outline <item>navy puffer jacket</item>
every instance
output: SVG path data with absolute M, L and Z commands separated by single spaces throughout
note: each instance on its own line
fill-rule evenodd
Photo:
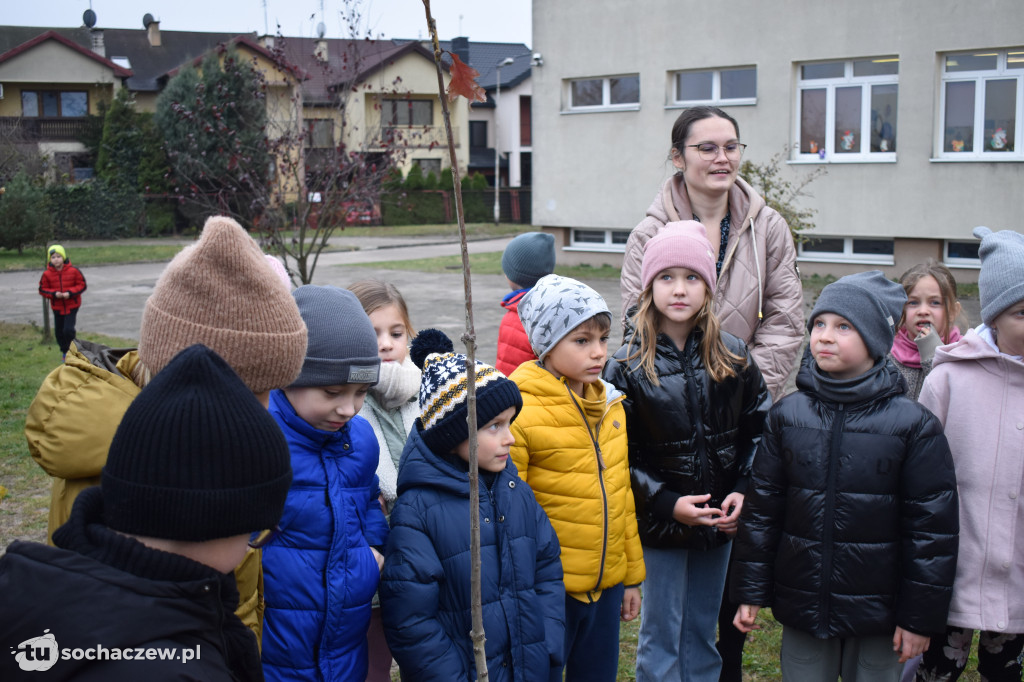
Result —
M 757 454 L 733 553 L 731 598 L 737 603 L 771 607 L 777 621 L 820 638 L 891 636 L 896 626 L 924 636 L 944 631 L 956 566 L 958 535 L 958 499 L 952 459 L 941 425 L 933 413 L 904 395 L 905 384 L 892 363 L 882 363 L 869 373 L 843 383 L 822 374 L 807 356 L 797 378 L 798 392 L 785 396 L 770 412 L 763 439 Z
M 658 334 L 655 367 L 660 386 L 653 385 L 636 358 L 625 361 L 635 346 L 623 345 L 605 367 L 604 378 L 628 396 L 623 404 L 626 413 L 630 471 L 640 537 L 644 547 L 705 550 L 725 544 L 730 538 L 712 527 L 683 525 L 672 517 L 674 507 L 680 496 L 711 494 L 709 505 L 719 509 L 723 499 L 733 491 L 744 492 L 771 398 L 761 374 L 741 339 L 722 331 L 722 341 L 730 352 L 746 360 L 745 366 L 736 365 L 736 376 L 715 383 L 704 369 L 698 348 L 704 332 L 695 328 L 681 350 L 665 334 Z
M 392 526 L 380 588 L 381 614 L 388 644 L 405 680 L 449 682 L 476 679 L 471 639 L 469 481 L 467 472 L 434 454 L 423 442 L 416 424 L 402 455 L 398 483 L 398 498 L 390 518 Z M 519 478 L 511 459 L 504 470 L 497 474 L 488 490 L 481 475 L 480 508 L 483 619 L 488 670 L 492 682 L 547 680 L 552 666 L 562 665 L 565 597 L 557 536 L 529 486 Z
M 293 479 L 279 526 L 281 531 L 263 551 L 266 604 L 262 657 L 267 680 L 363 680 L 368 668 L 366 633 L 371 613 L 371 601 L 379 581 L 379 569 L 370 547 L 385 547 L 388 529 L 379 501 L 379 487 L 377 478 L 378 444 L 369 422 L 356 415 L 337 433 L 316 429 L 298 416 L 282 391 L 272 391 L 270 411 L 281 427 L 291 450 Z

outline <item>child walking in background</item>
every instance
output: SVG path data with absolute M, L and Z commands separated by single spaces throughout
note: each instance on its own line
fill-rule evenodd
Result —
M 266 595 L 266 608 L 262 657 L 267 680 L 321 679 L 328 680 L 364 680 L 368 672 L 367 631 L 387 537 L 387 526 L 380 503 L 377 477 L 378 445 L 370 425 L 357 414 L 370 387 L 377 383 L 380 363 L 373 327 L 353 293 L 340 288 L 305 285 L 292 292 L 308 331 L 308 345 L 301 373 L 289 387 L 271 392 L 270 409 L 289 443 L 294 477 L 276 537 L 263 550 Z
M 718 682 L 722 660 L 715 646 L 717 618 L 724 588 L 732 538 L 736 531 L 752 459 L 771 400 L 765 382 L 742 341 L 721 330 L 711 307 L 716 281 L 715 260 L 703 226 L 693 220 L 669 224 L 646 244 L 640 273 L 642 287 L 630 337 L 606 368 L 605 377 L 628 396 L 625 405 L 629 442 L 629 461 L 647 573 L 637 652 L 637 682 L 672 680 Z
M 428 328 L 415 337 L 411 352 L 414 362 L 423 369 L 420 396 L 421 415 L 405 446 L 398 483 L 399 497 L 391 516 L 392 528 L 381 583 L 382 616 L 389 645 L 407 681 L 436 680 L 440 682 L 477 679 L 470 633 L 472 629 L 470 543 L 466 356 L 454 353 L 451 341 L 439 331 Z M 491 681 L 531 682 L 548 679 L 549 670 L 561 668 L 562 656 L 564 594 L 557 536 L 529 487 L 517 478 L 515 466 L 509 462 L 509 450 L 514 441 L 509 429 L 523 405 L 517 386 L 492 367 L 476 362 L 477 448 L 480 490 L 479 503 L 483 621 L 487 667 Z
M 39 294 L 50 301 L 54 322 L 54 332 L 63 358 L 68 352 L 71 342 L 75 340 L 77 312 L 81 305 L 81 295 L 87 288 L 86 281 L 80 270 L 71 264 L 67 258 L 65 248 L 57 243 L 47 248 L 48 264 L 40 280 Z
M 627 435 L 622 393 L 600 379 L 606 360 L 611 314 L 603 298 L 586 284 L 556 275 L 545 275 L 520 301 L 519 314 L 538 361 L 522 363 L 511 376 L 523 393 L 523 410 L 512 429 L 516 441 L 511 451 L 519 476 L 530 485 L 561 539 L 561 556 L 566 593 L 565 680 L 615 681 L 618 669 L 619 620 L 632 621 L 640 609 L 639 586 L 645 575 L 627 459 Z M 552 670 L 551 680 L 562 680 L 561 667 Z
M 960 550 L 945 636 L 934 638 L 917 672 L 917 681 L 958 680 L 966 665 L 975 629 L 981 631 L 978 652 L 978 673 L 989 682 L 1021 681 L 1021 653 L 1024 648 L 1024 235 L 1011 231 L 995 232 L 980 226 L 973 231 L 981 241 L 979 286 L 983 324 L 955 343 L 936 351 L 934 368 L 925 381 L 920 400 L 944 425 L 956 470 L 960 497 Z
M 536 283 L 539 279 L 553 272 L 555 264 L 554 235 L 542 232 L 527 232 L 512 239 L 506 247 L 502 256 L 502 269 L 512 290 L 500 303 L 506 311 L 499 326 L 495 367 L 508 377 L 522 363 L 536 358 L 518 314 L 518 306 L 523 297 Z
M 961 306 L 956 296 L 956 280 L 946 266 L 933 260 L 913 266 L 902 275 L 899 282 L 908 296 L 890 355 L 908 385 L 907 395 L 916 401 L 919 397 L 924 380 L 931 370 L 935 350 L 941 345 L 953 343 L 961 338 L 960 330 L 953 324 L 960 315 Z
M 755 628 L 757 610 L 769 605 L 782 627 L 781 667 L 784 680 L 815 682 L 897 682 L 904 662 L 924 651 L 945 622 L 957 560 L 957 492 L 952 462 L 940 422 L 924 407 L 907 397 L 898 370 L 886 360 L 906 298 L 903 289 L 876 270 L 844 277 L 822 289 L 809 321 L 810 343 L 797 378 L 797 390 L 771 408 L 756 458 L 733 557 L 731 596 L 740 605 L 733 623 L 745 633 Z
M 359 414 L 370 424 L 381 450 L 376 471 L 386 512 L 390 514 L 397 496 L 397 474 L 402 450 L 419 414 L 417 398 L 422 374 L 409 357 L 408 344 L 415 335 L 404 299 L 393 284 L 367 278 L 356 282 L 348 287 L 356 296 L 370 320 L 377 338 L 378 353 L 381 363 L 378 383 L 370 388 Z M 366 682 L 389 682 L 392 657 L 387 647 L 380 615 L 379 598 L 375 595 L 368 634 L 369 656 L 369 673 Z

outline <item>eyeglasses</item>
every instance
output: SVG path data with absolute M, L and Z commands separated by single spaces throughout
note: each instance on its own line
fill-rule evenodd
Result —
M 253 549 L 259 549 L 270 543 L 277 536 L 280 531 L 280 526 L 275 526 L 274 528 L 255 532 L 251 535 L 248 546 Z
M 717 158 L 720 150 L 724 151 L 726 158 L 732 160 L 737 160 L 742 157 L 744 150 L 747 145 L 739 142 L 731 142 L 721 146 L 714 143 L 707 142 L 699 144 L 685 145 L 687 147 L 695 148 L 700 156 L 703 160 L 713 160 Z

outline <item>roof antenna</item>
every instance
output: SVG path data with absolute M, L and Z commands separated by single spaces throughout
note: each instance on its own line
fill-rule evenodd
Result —
M 269 26 L 267 8 L 267 0 L 262 0 L 263 11 L 264 15 L 265 30 L 264 35 L 269 35 Z
M 459 31 L 458 35 L 463 37 L 464 33 L 462 31 L 462 24 L 463 16 L 461 13 L 459 16 Z
M 326 26 L 323 20 L 324 18 L 324 4 L 323 0 L 320 0 L 320 20 L 317 25 L 316 28 L 317 35 L 319 39 L 323 40 L 325 36 L 326 30 Z

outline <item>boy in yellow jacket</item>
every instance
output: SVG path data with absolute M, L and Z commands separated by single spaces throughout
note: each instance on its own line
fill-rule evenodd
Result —
M 566 594 L 565 680 L 614 681 L 617 673 L 619 620 L 632 621 L 640 611 L 640 584 L 646 577 L 628 468 L 626 426 L 621 393 L 600 378 L 606 360 L 611 314 L 601 295 L 581 282 L 550 274 L 539 280 L 520 302 L 519 315 L 538 361 L 521 365 L 510 377 L 521 389 L 524 408 L 511 428 L 516 440 L 510 451 L 521 478 L 528 482 L 559 536 Z M 561 680 L 562 670 L 554 670 L 551 680 Z

